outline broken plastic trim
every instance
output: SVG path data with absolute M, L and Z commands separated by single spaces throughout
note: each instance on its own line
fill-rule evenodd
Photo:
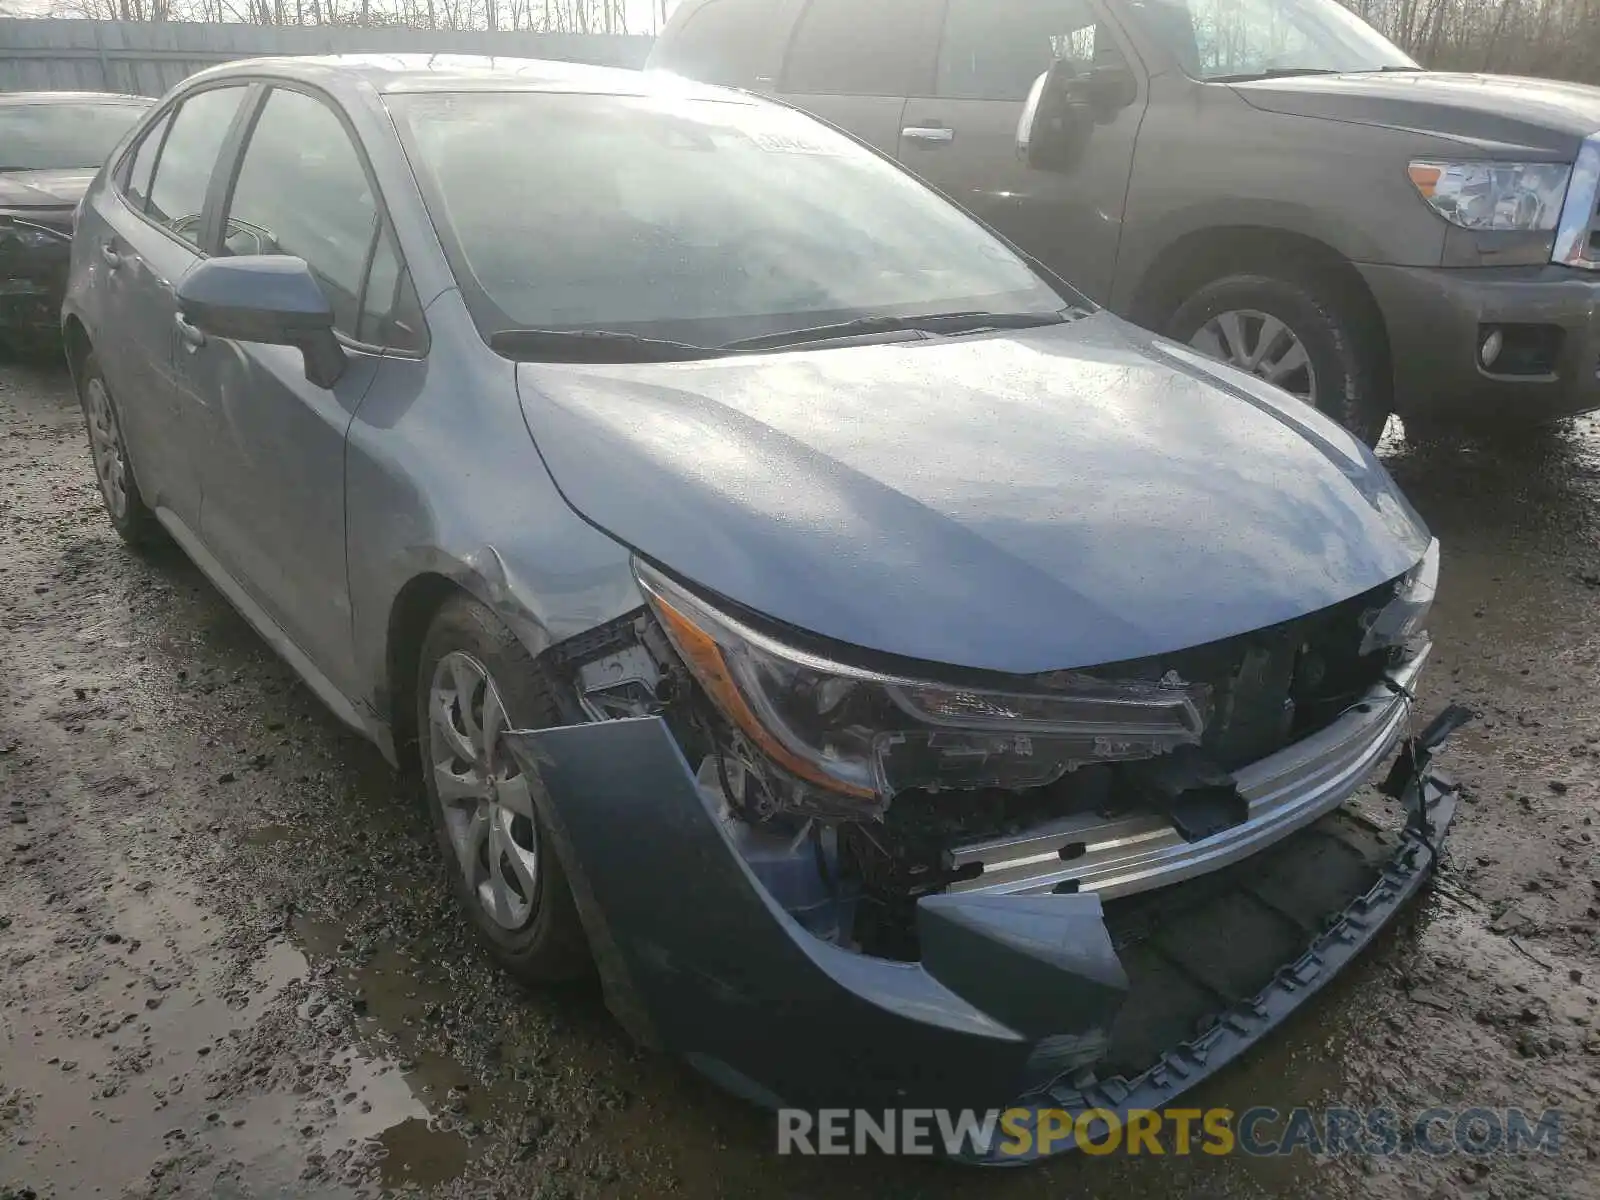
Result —
M 1418 563 L 1395 583 L 1394 597 L 1389 603 L 1372 614 L 1358 652 L 1362 656 L 1383 649 L 1405 645 L 1413 637 L 1421 632 L 1436 595 L 1440 564 L 1440 542 L 1434 537 Z
M 1071 1081 L 1050 1083 L 1038 1073 L 1063 1045 L 1088 1053 L 1105 1039 L 1129 987 L 1095 896 L 924 896 L 916 910 L 923 961 L 909 964 L 851 953 L 808 934 L 764 890 L 711 813 L 663 720 L 647 717 L 504 735 L 521 766 L 543 784 L 534 790 L 541 818 L 562 858 L 596 955 L 610 1008 L 639 1039 L 680 1054 L 723 1086 L 764 1105 L 986 1108 L 1040 1103 L 1072 1109 L 1160 1107 L 1252 1046 L 1340 970 L 1420 886 L 1455 808 L 1446 783 L 1429 775 L 1412 782 L 1405 801 L 1415 814 L 1377 883 L 1255 997 L 1222 1013 L 1207 1032 L 1174 1048 L 1134 1079 L 1094 1080 L 1081 1062 L 1060 1061 Z
M 1171 678 L 1156 682 L 1117 682 L 1070 674 L 1055 677 L 1055 686 L 1020 693 L 881 674 L 790 646 L 722 612 L 643 562 L 635 562 L 639 583 L 681 657 L 722 712 L 777 765 L 812 784 L 862 800 L 883 802 L 909 789 L 1028 789 L 1048 785 L 1078 764 L 1142 760 L 1202 741 L 1209 690 Z

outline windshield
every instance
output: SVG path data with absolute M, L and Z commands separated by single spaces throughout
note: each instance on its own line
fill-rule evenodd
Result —
M 953 206 L 868 150 L 799 113 L 764 104 L 666 97 L 467 92 L 390 97 L 430 209 L 475 321 L 485 337 L 510 329 L 601 330 L 712 347 L 792 330 L 877 317 L 902 317 L 958 311 L 1054 313 L 1068 303 L 1011 250 Z
M 1128 9 L 1143 26 L 1176 56 L 1187 75 L 1205 80 L 1246 79 L 1279 73 L 1354 72 L 1417 68 L 1417 64 L 1370 26 L 1333 0 L 1124 0 Z
M 99 167 L 127 131 L 146 112 L 145 106 L 132 103 L 85 102 L 69 103 L 0 105 L 0 170 L 9 171 Z

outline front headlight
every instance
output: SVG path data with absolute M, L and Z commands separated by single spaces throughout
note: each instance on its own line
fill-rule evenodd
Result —
M 1114 682 L 1066 672 L 1054 674 L 1036 690 L 1014 692 L 941 683 L 862 669 L 786 644 L 716 609 L 645 564 L 635 563 L 636 578 L 677 651 L 719 710 L 774 763 L 810 784 L 869 803 L 914 788 L 1025 788 L 1047 785 L 1077 765 L 1147 758 L 1201 740 L 1210 701 L 1209 690 L 1170 677 L 1159 682 Z
M 1396 583 L 1393 598 L 1370 616 L 1359 652 L 1362 656 L 1380 649 L 1402 646 L 1422 631 L 1436 594 L 1440 560 L 1440 544 L 1436 537 L 1430 543 L 1422 559 Z
M 1570 164 L 1541 163 L 1469 162 L 1447 162 L 1420 160 L 1409 163 L 1408 176 L 1427 203 L 1446 220 L 1463 228 L 1488 231 L 1552 231 L 1557 226 L 1571 170 Z

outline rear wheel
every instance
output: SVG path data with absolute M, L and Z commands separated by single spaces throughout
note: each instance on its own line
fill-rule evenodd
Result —
M 117 408 L 95 354 L 91 352 L 84 358 L 76 374 L 80 403 L 83 408 L 93 463 L 104 506 L 113 526 L 125 542 L 136 549 L 147 549 L 161 540 L 165 533 L 142 497 L 128 455 Z
M 1330 416 L 1370 446 L 1378 443 L 1390 411 L 1380 340 L 1369 318 L 1332 276 L 1308 270 L 1290 275 L 1234 274 L 1211 280 L 1178 307 L 1167 323 L 1167 334 L 1213 357 L 1266 380 Z
M 547 727 L 560 719 L 531 654 L 483 605 L 463 596 L 448 600 L 431 623 L 420 658 L 416 700 L 422 773 L 435 828 L 460 903 L 495 959 L 511 973 L 528 982 L 562 981 L 585 973 L 589 961 L 585 938 L 563 867 L 537 812 L 538 779 L 521 773 L 498 736 L 507 729 Z

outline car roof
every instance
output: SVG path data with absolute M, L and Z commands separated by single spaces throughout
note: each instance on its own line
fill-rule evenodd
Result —
M 191 78 L 190 82 L 236 76 L 269 75 L 319 85 L 330 91 L 368 88 L 383 93 L 486 91 L 539 91 L 633 96 L 663 94 L 757 104 L 757 98 L 729 89 L 702 84 L 658 73 L 553 60 L 457 54 L 344 54 L 324 56 L 284 56 L 239 60 L 220 65 Z
M 92 91 L 35 91 L 31 92 L 0 92 L 0 106 L 24 104 L 72 103 L 99 102 L 111 104 L 137 104 L 145 106 L 154 105 L 155 99 L 146 96 Z

